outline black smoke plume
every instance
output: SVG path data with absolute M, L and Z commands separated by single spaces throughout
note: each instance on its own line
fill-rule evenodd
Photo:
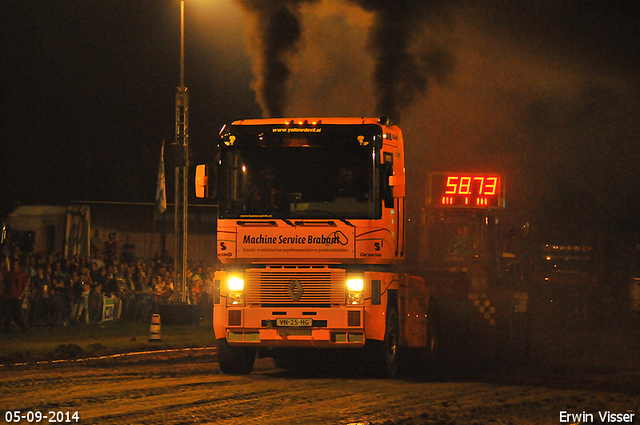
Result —
M 453 69 L 454 58 L 452 52 L 433 37 L 423 32 L 424 26 L 436 21 L 447 21 L 444 1 L 436 0 L 350 0 L 365 10 L 374 13 L 374 22 L 369 34 L 369 48 L 373 51 L 375 63 L 374 79 L 376 84 L 377 112 L 386 115 L 399 122 L 401 110 L 411 105 L 415 98 L 425 94 L 429 86 L 430 81 L 433 77 L 439 82 L 444 82 Z
M 424 28 L 431 22 L 446 20 L 445 0 L 348 0 L 374 15 L 374 22 L 369 34 L 369 48 L 373 53 L 375 63 L 374 78 L 376 86 L 377 113 L 386 115 L 399 122 L 401 110 L 411 105 L 416 98 L 425 94 L 432 79 L 442 83 L 452 71 L 454 61 L 452 52 L 434 37 L 425 33 Z M 287 86 L 291 73 L 288 63 L 291 55 L 295 54 L 302 35 L 300 19 L 300 6 L 305 3 L 314 3 L 320 0 L 238 0 L 243 8 L 253 14 L 256 19 L 254 44 L 258 51 L 255 89 L 264 114 L 270 117 L 282 117 L 287 101 Z
M 301 4 L 317 2 L 319 0 L 239 0 L 240 4 L 247 10 L 256 16 L 256 42 L 259 50 L 257 68 L 257 79 L 255 89 L 264 114 L 268 117 L 282 117 L 287 97 L 287 83 L 291 73 L 288 63 L 288 56 L 294 54 L 297 50 L 297 46 L 302 34 L 299 9 Z

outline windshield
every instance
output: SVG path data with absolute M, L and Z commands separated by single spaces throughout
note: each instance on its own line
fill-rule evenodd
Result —
M 220 218 L 248 218 L 255 217 L 294 218 L 379 218 L 381 214 L 381 202 L 376 201 L 377 186 L 375 176 L 375 141 L 382 136 L 380 126 L 370 125 L 326 125 L 308 128 L 266 125 L 246 125 L 232 126 L 222 135 L 219 182 Z

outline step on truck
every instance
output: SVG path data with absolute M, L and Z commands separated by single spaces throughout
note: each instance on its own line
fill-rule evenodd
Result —
M 404 364 L 399 353 L 411 352 L 415 364 L 428 368 L 435 361 L 438 345 L 437 319 L 429 290 L 423 278 L 402 273 L 401 267 L 406 255 L 405 222 L 405 161 L 402 131 L 385 118 L 313 118 L 257 119 L 236 121 L 221 130 L 215 163 L 196 166 L 196 197 L 215 199 L 218 206 L 216 252 L 222 266 L 214 275 L 214 328 L 221 371 L 230 374 L 250 374 L 258 350 L 270 352 L 279 365 L 320 350 L 341 349 L 364 355 L 370 367 L 388 376 L 395 376 Z

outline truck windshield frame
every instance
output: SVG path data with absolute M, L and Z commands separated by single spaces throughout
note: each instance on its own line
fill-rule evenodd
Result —
M 381 127 L 373 124 L 345 125 L 290 126 L 283 125 L 231 125 L 221 134 L 218 179 L 218 193 L 221 219 L 270 218 L 299 219 L 379 219 L 382 215 L 382 205 L 379 193 L 379 168 L 376 163 L 382 138 Z

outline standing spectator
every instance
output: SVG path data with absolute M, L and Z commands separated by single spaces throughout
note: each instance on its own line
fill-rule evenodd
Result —
M 198 298 L 202 292 L 203 274 L 202 267 L 198 265 L 195 269 L 195 272 L 191 274 L 190 278 L 189 289 L 190 304 L 194 305 L 198 303 Z
M 63 271 L 60 261 L 54 261 L 54 263 L 52 263 L 52 272 L 50 278 L 52 280 L 56 279 L 57 280 L 61 280 L 65 281 L 69 279 L 69 277 L 67 273 Z
M 50 305 L 50 315 L 49 322 L 55 325 L 59 325 L 63 323 L 63 317 L 65 313 L 66 305 L 66 291 L 64 279 L 52 273 L 51 276 L 51 281 L 52 289 L 49 293 Z
M 110 278 L 108 271 L 106 266 L 103 266 L 98 269 L 95 279 L 92 272 L 92 280 L 94 284 L 100 288 L 100 292 L 103 293 L 106 291 L 106 285 Z
M 117 278 L 120 289 L 120 297 L 122 304 L 122 312 L 121 317 L 126 319 L 130 318 L 133 308 L 135 297 L 135 285 L 132 280 L 131 271 L 125 262 L 124 263 L 119 266 L 121 271 L 118 275 Z
M 68 314 L 65 319 L 65 323 L 76 323 L 76 320 L 79 308 L 80 300 L 82 292 L 82 283 L 79 275 L 75 270 L 71 274 L 69 282 L 67 284 L 67 292 Z
M 97 262 L 93 261 L 92 261 L 90 265 L 90 276 L 92 283 L 93 284 L 97 284 L 100 274 L 100 269 L 98 266 Z
M 119 319 L 122 306 L 121 307 L 120 292 L 120 285 L 115 275 L 118 273 L 116 268 L 112 265 L 108 267 L 107 272 L 107 276 L 108 276 L 106 285 L 103 288 L 103 293 L 105 297 L 114 299 L 114 312 L 113 319 Z
M 160 304 L 165 304 L 169 302 L 171 298 L 172 294 L 172 290 L 168 283 L 159 278 L 155 279 L 155 277 L 153 281 L 155 283 L 153 292 L 155 308 L 156 310 Z
M 114 232 L 108 234 L 108 240 L 104 244 L 104 248 L 103 250 L 105 263 L 110 264 L 118 258 L 118 246 L 116 236 L 118 235 Z
M 89 324 L 88 304 L 88 300 L 90 289 L 89 280 L 87 275 L 74 273 L 72 282 L 71 283 L 70 293 L 71 299 L 71 312 L 70 321 L 73 323 L 81 323 L 81 318 L 84 323 Z
M 42 325 L 47 324 L 47 320 L 49 307 L 48 298 L 48 292 L 50 285 L 49 277 L 46 273 L 46 266 L 44 264 L 37 266 L 37 275 L 32 280 L 32 289 L 33 287 L 31 316 L 30 322 L 31 326 Z
M 203 283 L 204 283 L 204 291 L 211 296 L 214 292 L 214 288 L 215 272 L 212 268 L 208 266 L 205 275 Z
M 25 272 L 21 270 L 19 260 L 15 259 L 11 262 L 12 268 L 3 274 L 3 278 L 4 288 L 2 294 L 2 299 L 5 327 L 6 332 L 11 332 L 11 323 L 14 322 L 18 325 L 23 333 L 27 332 L 27 328 L 22 317 L 22 298 L 24 297 L 29 285 L 29 278 Z
M 85 267 L 81 272 L 82 290 L 80 306 L 81 310 L 78 318 L 79 322 L 82 317 L 85 324 L 90 324 L 89 307 L 89 299 L 91 291 L 93 284 L 90 273 L 89 269 Z
M 207 267 L 204 278 L 203 283 L 203 290 L 201 295 L 199 299 L 200 311 L 201 318 L 205 319 L 211 319 L 213 316 L 213 305 L 214 287 L 214 283 L 215 271 L 211 267 Z
M 93 271 L 94 265 L 97 267 L 96 263 L 92 263 L 92 269 L 91 273 L 92 283 L 89 295 L 89 315 L 91 321 L 98 321 L 102 320 L 102 315 L 103 291 L 106 287 L 108 275 L 104 266 L 98 268 L 96 272 Z
M 191 304 L 194 305 L 200 304 L 200 298 L 204 290 L 204 286 L 203 281 L 200 276 L 200 274 L 195 274 L 192 279 L 192 283 L 191 294 L 192 299 Z
M 151 286 L 150 288 L 151 281 L 150 277 L 146 275 L 142 270 L 137 274 L 137 278 L 135 284 L 136 296 L 136 306 L 135 319 L 147 319 L 150 315 L 150 310 L 153 305 L 153 294 Z
M 25 257 L 23 261 L 24 265 L 23 270 L 31 280 L 32 279 L 37 275 L 37 273 L 35 265 L 35 259 L 33 255 L 29 255 Z
M 34 301 L 34 293 L 32 286 L 33 279 L 37 274 L 35 266 L 35 259 L 32 252 L 27 252 L 20 257 L 21 259 L 20 263 L 22 269 L 26 274 L 30 283 L 24 296 L 22 301 L 22 314 L 23 320 L 28 326 L 32 326 L 32 314 Z
M 62 323 L 65 327 L 70 323 L 74 323 L 74 316 L 77 311 L 78 298 L 77 297 L 77 289 L 79 285 L 79 275 L 75 267 L 72 267 L 69 278 L 64 281 L 64 285 L 62 301 Z
M 101 258 L 101 255 L 103 251 L 103 243 L 100 236 L 100 230 L 96 229 L 93 235 L 90 240 L 90 246 L 91 256 L 93 259 L 97 259 Z
M 186 299 L 188 304 L 196 304 L 192 302 L 193 300 L 193 294 L 192 290 L 193 290 L 194 281 L 192 280 L 193 274 L 192 270 L 188 267 L 185 273 L 186 295 Z

